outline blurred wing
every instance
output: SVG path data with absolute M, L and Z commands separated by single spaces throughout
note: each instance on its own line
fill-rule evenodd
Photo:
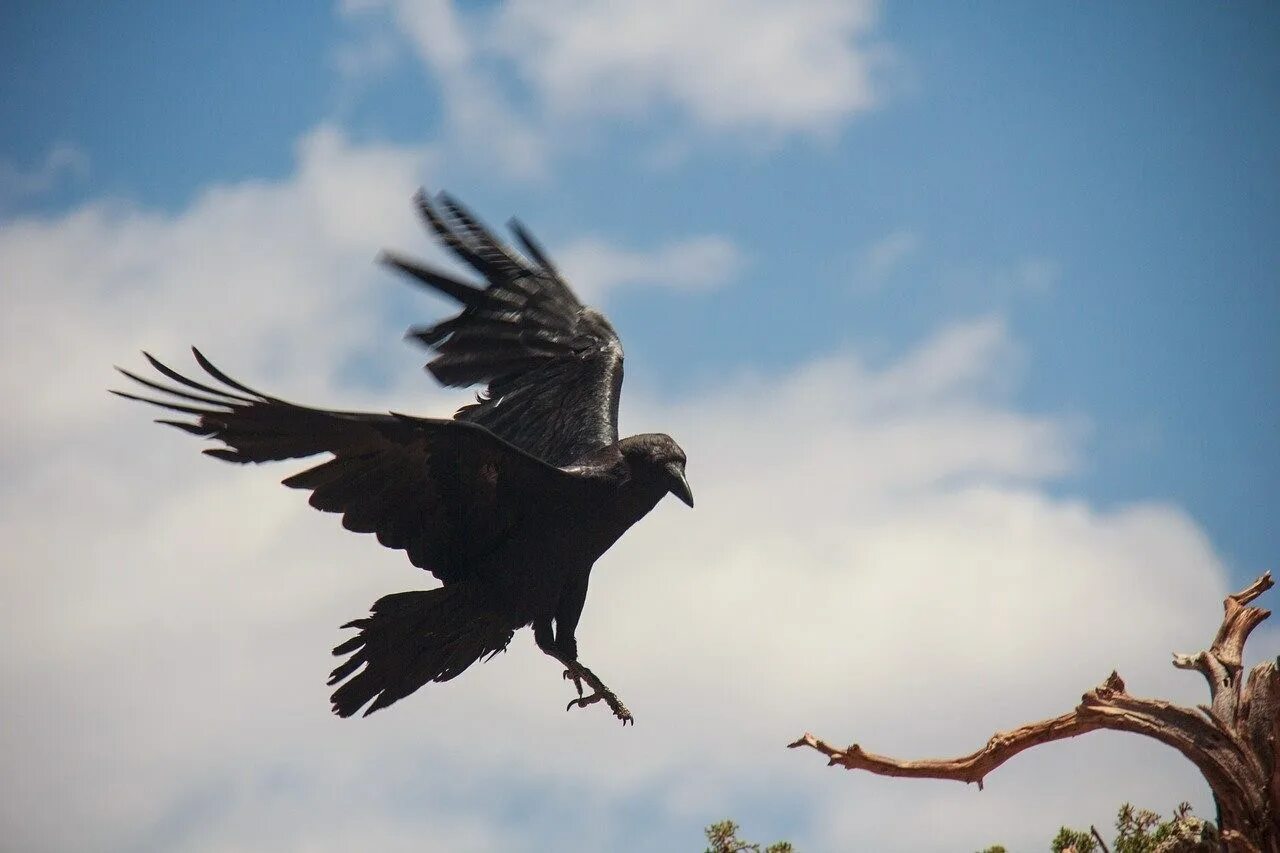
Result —
M 529 234 L 514 220 L 511 226 L 531 260 L 518 256 L 449 196 L 440 193 L 435 204 L 421 191 L 416 200 L 422 215 L 443 244 L 486 279 L 487 287 L 468 284 L 443 272 L 388 254 L 385 261 L 423 284 L 460 302 L 464 307 L 459 315 L 436 325 L 411 329 L 409 334 L 438 353 L 427 367 L 439 382 L 452 387 L 488 383 L 478 402 L 460 409 L 455 418 L 482 425 L 511 444 L 553 465 L 562 466 L 617 441 L 618 406 L 623 373 L 623 351 L 616 332 L 602 314 L 581 304 Z
M 200 366 L 214 381 L 213 386 L 189 379 L 146 354 L 153 368 L 180 387 L 170 386 L 121 370 L 128 378 L 167 396 L 161 400 L 115 391 L 120 396 L 157 405 L 189 416 L 193 419 L 157 421 L 220 442 L 223 446 L 204 450 L 205 454 L 234 463 L 255 463 L 331 453 L 333 458 L 283 480 L 285 486 L 311 490 L 310 504 L 320 510 L 342 514 L 344 526 L 351 531 L 375 533 L 383 546 L 406 551 L 411 561 L 447 583 L 464 579 L 471 560 L 508 540 L 530 509 L 581 484 L 576 476 L 543 463 L 475 425 L 456 421 L 420 419 L 401 415 L 328 411 L 300 406 L 258 392 L 231 379 L 193 349 Z

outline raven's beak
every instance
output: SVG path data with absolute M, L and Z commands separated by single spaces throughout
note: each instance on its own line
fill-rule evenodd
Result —
M 687 505 L 692 508 L 694 504 L 692 493 L 684 471 L 684 466 L 676 462 L 667 464 L 666 469 L 670 477 L 669 491 Z

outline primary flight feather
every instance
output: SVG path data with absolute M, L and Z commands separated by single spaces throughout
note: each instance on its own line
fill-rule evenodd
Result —
M 333 712 L 344 717 L 385 707 L 432 681 L 450 680 L 476 661 L 506 648 L 516 630 L 532 625 L 538 647 L 562 663 L 579 691 L 569 708 L 604 701 L 624 724 L 633 718 L 614 692 L 578 659 L 575 635 L 593 563 L 668 492 L 693 506 L 682 449 L 666 434 L 644 434 L 618 440 L 617 418 L 624 363 L 621 343 L 605 316 L 581 303 L 535 241 L 517 221 L 510 225 L 526 254 L 511 250 L 450 196 L 415 197 L 422 216 L 443 245 L 485 279 L 482 285 L 389 253 L 384 262 L 463 305 L 461 313 L 436 325 L 411 329 L 409 334 L 436 352 L 426 368 L 445 386 L 486 385 L 478 400 L 447 419 L 324 410 L 296 405 L 234 381 L 194 348 L 195 359 L 208 378 L 192 380 L 144 353 L 165 382 L 121 371 L 162 398 L 115 392 L 189 417 L 159 421 L 221 444 L 203 452 L 231 463 L 261 462 L 332 454 L 330 458 L 282 481 L 286 486 L 309 491 L 311 506 L 341 515 L 346 529 L 369 533 L 442 581 L 440 588 L 387 595 L 373 604 L 370 615 L 346 624 L 359 632 L 333 650 L 347 659 L 331 673 Z

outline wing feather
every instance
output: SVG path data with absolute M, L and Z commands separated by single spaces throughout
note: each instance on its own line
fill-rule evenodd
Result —
M 285 486 L 311 491 L 309 503 L 319 510 L 341 514 L 343 526 L 352 531 L 375 534 L 384 546 L 407 551 L 410 561 L 448 583 L 468 577 L 474 555 L 490 552 L 515 530 L 529 511 L 585 487 L 582 475 L 552 467 L 472 422 L 415 418 L 403 415 L 332 411 L 300 406 L 256 391 L 226 375 L 195 349 L 197 363 L 216 384 L 198 383 L 147 355 L 152 366 L 179 388 L 118 368 L 125 377 L 165 397 L 159 399 L 118 391 L 112 393 L 191 416 L 191 420 L 162 419 L 158 422 L 222 443 L 202 451 L 212 457 L 235 463 L 254 463 L 331 453 L 332 457 L 282 480 Z
M 532 263 L 504 244 L 459 202 L 442 192 L 434 201 L 422 191 L 414 199 L 424 219 L 443 245 L 487 280 L 484 287 L 463 282 L 447 274 L 390 254 L 386 261 L 421 284 L 449 296 L 463 305 L 462 313 L 434 325 L 411 328 L 408 335 L 436 351 L 427 368 L 440 383 L 452 386 L 487 385 L 476 403 L 461 408 L 454 418 L 478 424 L 519 448 L 555 466 L 567 465 L 617 441 L 618 406 L 623 375 L 623 349 L 616 333 L 603 314 L 582 305 L 526 228 L 513 220 L 512 229 Z

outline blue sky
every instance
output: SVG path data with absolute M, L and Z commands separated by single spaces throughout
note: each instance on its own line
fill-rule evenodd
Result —
M 824 139 L 789 138 L 763 148 L 753 139 L 700 139 L 676 168 L 644 169 L 645 148 L 675 130 L 660 119 L 604 128 L 588 149 L 561 160 L 544 180 L 521 183 L 484 178 L 484 157 L 442 180 L 498 223 L 514 211 L 550 236 L 579 227 L 638 240 L 711 227 L 747 246 L 752 263 L 731 297 L 680 302 L 679 326 L 643 338 L 673 307 L 645 293 L 617 311 L 631 333 L 633 372 L 679 393 L 737 364 L 775 369 L 843 344 L 874 345 L 889 354 L 956 314 L 1001 310 L 1029 345 L 1024 400 L 1035 408 L 1078 413 L 1092 420 L 1091 464 L 1066 486 L 1107 502 L 1161 494 L 1184 504 L 1200 519 L 1242 577 L 1268 563 L 1276 526 L 1269 510 L 1280 502 L 1280 337 L 1273 330 L 1280 313 L 1280 161 L 1280 16 L 1267 4 L 1132 4 L 1123 8 L 919 4 L 886 5 L 876 34 L 890 47 L 883 104 Z M 4 160 L 15 169 L 35 169 L 59 141 L 75 146 L 88 161 L 83 175 L 62 174 L 46 194 L 5 199 L 7 215 L 54 212 L 103 193 L 172 211 L 210 182 L 283 176 L 291 166 L 293 141 L 316 122 L 337 115 L 354 138 L 406 142 L 438 135 L 440 92 L 402 45 L 378 79 L 345 85 L 333 59 L 336 47 L 379 22 L 345 18 L 317 4 L 282 4 L 265 17 L 256 4 L 218 3 L 200 9 L 131 3 L 71 15 L 50 5 L 9 9 L 0 39 L 7 69 L 0 86 Z M 909 256 L 873 294 L 850 287 L 860 249 L 894 232 L 916 234 Z M 1024 292 L 1007 280 L 1028 259 L 1046 264 L 1053 282 L 1042 292 Z
M 564 1 L 536 10 L 526 3 L 204 4 L 123 3 L 69 11 L 50 4 L 6 5 L 0 17 L 0 237 L 8 231 L 9 266 L 33 283 L 6 294 L 6 313 L 28 324 L 66 321 L 67 335 L 18 336 L 9 364 L 66 356 L 58 347 L 85 341 L 62 388 L 100 388 L 137 347 L 222 340 L 248 370 L 314 393 L 345 394 L 376 408 L 385 394 L 442 412 L 450 405 L 415 370 L 422 356 L 396 341 L 406 325 L 428 319 L 437 308 L 371 267 L 377 245 L 429 254 L 409 219 L 408 199 L 419 182 L 449 188 L 495 225 L 515 213 L 563 257 L 585 291 L 603 302 L 628 348 L 624 418 L 670 418 L 711 444 L 783 453 L 756 433 L 844 430 L 884 445 L 898 472 L 927 467 L 950 439 L 976 458 L 905 482 L 887 479 L 880 513 L 905 492 L 926 506 L 986 489 L 1062 512 L 1077 508 L 1104 527 L 1149 510 L 1177 524 L 1137 534 L 1115 569 L 1137 585 L 1184 584 L 1190 613 L 1193 591 L 1243 583 L 1274 562 L 1280 478 L 1280 10 L 1272 3 L 997 4 L 913 3 L 753 4 L 730 21 L 717 2 L 655 6 L 654 17 Z M 757 834 L 790 834 L 820 849 L 850 836 L 823 810 L 761 808 L 764 793 L 745 789 L 704 813 L 635 817 L 622 799 L 601 805 L 605 839 L 644 823 L 664 845 L 729 811 L 771 814 Z M 194 850 L 210 831 L 200 807 L 127 820 L 112 849 L 147 849 L 165 826 Z M 24 441 L 7 461 L 23 483 L 56 476 L 30 462 L 38 446 L 51 466 L 73 454 L 43 442 L 88 440 L 39 417 L 14 422 Z M 553 832 L 527 815 L 561 808 L 514 784 L 498 815 L 479 812 L 481 824 Z M 209 288 L 222 270 L 251 278 L 227 293 L 253 320 L 221 319 Z M 833 461 L 800 487 L 817 492 L 867 476 L 858 464 Z M 270 304 L 274 270 L 317 303 L 295 313 Z M 166 471 L 200 467 L 190 448 L 159 439 Z M 890 413 L 841 420 L 863 395 L 882 394 Z M 1198 570 L 1165 568 L 1174 541 L 1197 549 Z M 635 793 L 681 777 L 678 762 L 654 768 Z M 985 717 L 956 734 L 964 752 L 989 734 Z M 184 229 L 227 228 L 203 255 Z M 1041 710 L 1052 714 L 1090 685 L 1088 673 Z M 334 224 L 300 198 L 350 212 Z M 94 413 L 135 439 L 144 425 Z M 717 471 L 735 483 L 753 470 L 727 461 Z M 134 303 L 129 270 L 135 270 L 152 302 Z M 90 246 L 110 254 L 99 282 Z M 48 412 L 76 412 L 71 389 Z M 42 602 L 61 587 L 21 587 Z M 1028 561 L 1057 546 L 1025 542 Z M 172 269 L 144 255 L 173 250 Z M 830 498 L 857 513 L 861 498 Z M 762 421 L 739 429 L 728 413 Z M 1053 836 L 1028 822 L 1023 837 Z M 587 604 L 608 613 L 607 592 Z M 222 829 L 234 819 L 210 806 Z M 264 226 L 241 235 L 236 220 Z

